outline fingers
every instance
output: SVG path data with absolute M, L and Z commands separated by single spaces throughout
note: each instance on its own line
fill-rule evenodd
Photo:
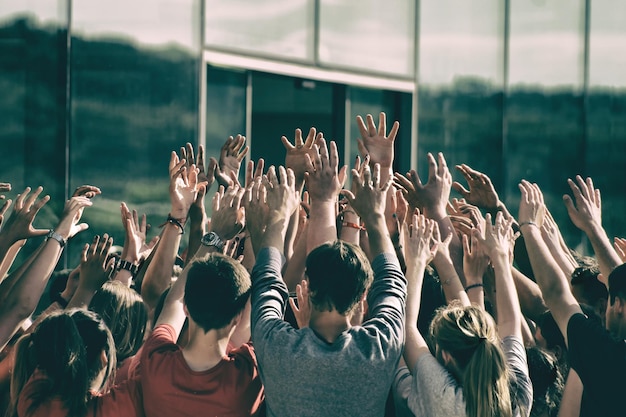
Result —
M 385 137 L 387 128 L 386 125 L 386 115 L 384 112 L 380 112 L 379 117 L 379 119 L 378 136 Z

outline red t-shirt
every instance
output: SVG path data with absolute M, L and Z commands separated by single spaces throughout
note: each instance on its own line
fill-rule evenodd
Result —
M 183 356 L 182 351 L 176 343 L 174 328 L 166 324 L 155 328 L 143 347 L 141 358 L 141 378 L 146 416 L 152 417 L 161 416 L 245 416 L 256 415 L 260 410 L 264 395 L 253 347 L 248 343 L 228 353 L 218 365 L 206 371 L 197 372 L 190 369 Z
M 120 416 L 137 417 L 143 417 L 142 399 L 141 388 L 138 380 L 134 379 L 114 388 L 108 393 L 104 395 L 94 395 L 88 404 L 86 417 L 116 417 Z M 47 378 L 44 373 L 36 371 L 24 387 L 19 396 L 17 409 L 19 417 L 68 417 L 68 412 L 60 398 L 56 397 L 44 402 L 29 414 L 29 409 L 32 402 L 32 398 Z

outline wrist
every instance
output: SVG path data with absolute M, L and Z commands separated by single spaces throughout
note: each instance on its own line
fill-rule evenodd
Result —
M 179 207 L 172 206 L 169 215 L 174 218 L 178 219 L 182 223 L 184 224 L 188 216 L 189 210 L 189 208 Z

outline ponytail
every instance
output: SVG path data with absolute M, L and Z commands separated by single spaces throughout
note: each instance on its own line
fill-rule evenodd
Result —
M 451 366 L 462 386 L 466 407 L 466 413 L 468 417 L 512 417 L 513 413 L 509 385 L 509 378 L 507 365 L 496 330 L 495 324 L 491 316 L 474 306 L 463 307 L 459 304 L 452 304 L 438 311 L 431 324 L 430 331 L 432 340 L 440 350 L 446 351 L 454 360 Z
M 479 342 L 464 371 L 462 384 L 466 406 L 467 417 L 495 416 L 502 417 L 512 417 L 512 410 L 506 362 L 498 339 L 494 341 L 484 338 Z

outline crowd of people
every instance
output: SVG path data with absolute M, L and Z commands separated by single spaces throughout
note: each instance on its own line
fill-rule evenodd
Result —
M 501 417 L 534 416 L 623 416 L 620 397 L 626 389 L 626 239 L 610 240 L 601 223 L 601 198 L 590 177 L 568 180 L 572 193 L 563 197 L 571 221 L 587 235 L 596 256 L 585 257 L 568 248 L 545 204 L 539 185 L 520 179 L 520 208 L 506 208 L 488 176 L 464 164 L 455 167 L 468 184 L 455 183 L 443 154 L 428 155 L 428 179 L 424 182 L 414 170 L 404 173 L 393 172 L 394 142 L 400 125 L 396 121 L 389 130 L 384 112 L 377 123 L 371 115 L 358 119 L 360 152 L 351 169 L 340 165 L 336 144 L 311 128 L 306 137 L 297 129 L 293 140 L 281 137 L 286 151 L 285 165 L 265 167 L 263 159 L 247 162 L 243 176 L 238 173 L 248 150 L 243 136 L 229 137 L 217 157 L 206 158 L 203 147 L 185 146 L 171 154 L 169 165 L 170 209 L 157 237 L 149 239 L 146 219 L 121 201 L 121 220 L 127 234 L 119 252 L 108 235 L 95 236 L 83 249 L 80 264 L 68 271 L 54 271 L 68 239 L 88 228 L 80 219 L 102 191 L 91 184 L 77 188 L 53 229 L 34 229 L 33 220 L 49 199 L 40 188 L 26 190 L 0 208 L 0 349 L 0 406 L 8 417 L 49 416 L 439 416 Z M 27 239 L 46 238 L 20 266 L 12 264 Z M 211 218 L 206 217 L 205 199 L 213 187 Z M 450 198 L 453 188 L 460 198 Z

